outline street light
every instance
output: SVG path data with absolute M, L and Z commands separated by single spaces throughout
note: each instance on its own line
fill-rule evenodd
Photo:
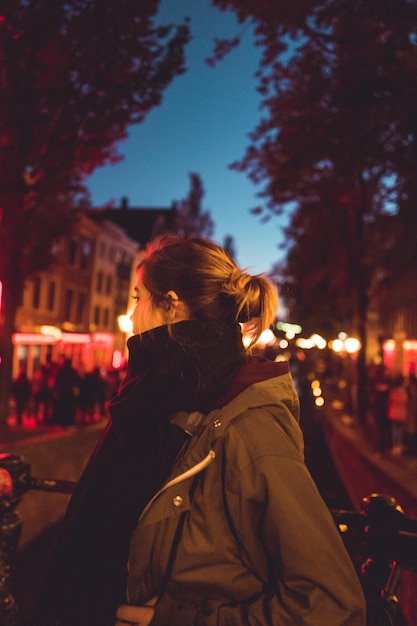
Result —
M 121 331 L 127 334 L 132 334 L 133 330 L 132 322 L 130 318 L 130 315 L 125 314 L 123 315 L 119 315 L 117 319 L 119 328 Z

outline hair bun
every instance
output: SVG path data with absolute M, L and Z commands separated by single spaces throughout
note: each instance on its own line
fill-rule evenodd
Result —
M 230 292 L 238 291 L 239 292 L 246 288 L 252 279 L 252 276 L 247 273 L 236 266 L 231 272 L 229 278 Z

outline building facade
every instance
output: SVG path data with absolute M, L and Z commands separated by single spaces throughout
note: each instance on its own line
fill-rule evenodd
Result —
M 126 333 L 119 328 L 118 317 L 126 313 L 129 305 L 129 292 L 139 246 L 137 242 L 128 236 L 123 228 L 108 220 L 97 222 L 81 212 L 75 231 L 67 238 L 62 238 L 54 247 L 55 262 L 47 271 L 38 273 L 26 281 L 22 302 L 17 312 L 15 323 L 16 331 L 13 336 L 14 349 L 13 378 L 21 367 L 25 368 L 30 379 L 40 365 L 50 361 L 61 362 L 67 357 L 78 370 L 90 371 L 95 367 L 112 367 L 116 355 L 116 363 L 122 363 L 125 349 Z

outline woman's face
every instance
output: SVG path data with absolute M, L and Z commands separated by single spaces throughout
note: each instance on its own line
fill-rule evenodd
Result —
M 146 289 L 142 282 L 142 271 L 140 268 L 137 273 L 137 279 L 134 289 L 135 293 L 134 298 L 136 301 L 136 305 L 130 318 L 132 322 L 132 329 L 134 334 L 140 334 L 157 327 L 167 324 L 167 313 L 161 309 L 154 306 L 150 292 Z

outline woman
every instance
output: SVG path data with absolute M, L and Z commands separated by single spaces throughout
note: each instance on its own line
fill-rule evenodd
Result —
M 137 624 L 141 626 L 281 625 L 364 626 L 364 602 L 358 579 L 331 517 L 304 464 L 302 436 L 298 424 L 299 405 L 287 364 L 245 355 L 239 322 L 251 328 L 253 341 L 273 322 L 277 307 L 277 292 L 266 278 L 242 272 L 223 249 L 210 241 L 166 236 L 150 244 L 138 269 L 135 293 L 136 306 L 132 316 L 134 336 L 128 340 L 129 358 L 127 375 L 110 409 L 112 418 L 81 479 L 70 504 L 61 541 L 39 623 L 70 626 Z

